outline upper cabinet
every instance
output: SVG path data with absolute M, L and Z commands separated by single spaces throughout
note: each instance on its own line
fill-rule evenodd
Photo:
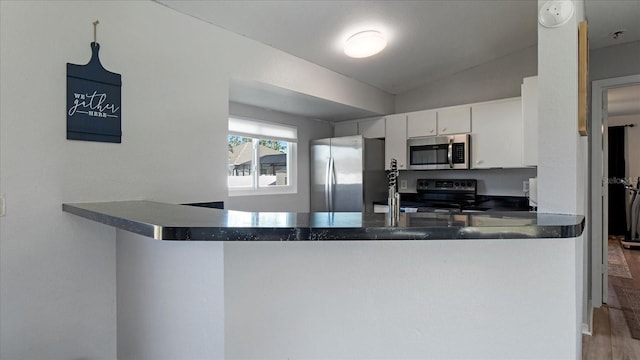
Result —
M 384 116 L 379 118 L 375 118 L 356 121 L 347 121 L 339 122 L 334 125 L 334 136 L 336 137 L 356 135 L 363 135 L 364 138 L 385 138 L 385 120 Z
M 407 170 L 407 114 L 395 114 L 386 116 L 385 127 L 386 132 L 385 143 L 385 170 L 389 170 L 391 159 L 396 159 L 397 161 L 398 170 Z
M 533 77 L 529 77 L 524 79 L 521 86 L 522 102 L 523 132 L 523 165 L 528 166 L 538 166 L 538 80 L 537 76 Z
M 523 79 L 521 97 L 436 109 L 389 115 L 385 117 L 348 121 L 335 124 L 334 136 L 362 135 L 366 138 L 385 138 L 385 169 L 389 169 L 391 159 L 397 159 L 399 170 L 407 170 L 407 139 L 434 136 L 471 133 L 471 168 L 476 169 L 499 168 L 519 168 L 538 165 L 538 105 L 537 76 Z
M 412 112 L 407 114 L 407 128 L 408 138 L 425 137 L 429 136 L 467 133 L 471 132 L 471 109 L 468 105 L 462 107 L 458 107 L 435 110 L 428 110 Z
M 521 98 L 508 99 L 478 104 L 472 106 L 473 122 L 473 130 L 471 142 L 472 168 L 478 169 L 487 168 L 511 168 L 523 167 L 522 160 L 523 149 L 522 140 L 523 136 L 522 105 Z
M 426 110 L 424 111 L 420 111 L 409 113 L 407 115 L 407 132 L 408 138 L 423 137 L 429 136 L 433 136 L 437 135 L 437 110 Z
M 358 121 L 358 134 L 362 135 L 365 138 L 385 138 L 385 132 L 386 134 L 385 125 L 385 117 L 380 117 L 382 118 L 377 118 L 365 120 Z
M 471 132 L 471 106 L 463 106 L 461 107 L 448 108 L 437 111 L 438 136 L 439 135 L 458 134 Z
M 358 123 L 354 121 L 351 121 L 347 122 L 343 122 L 335 123 L 334 128 L 334 137 L 349 136 L 354 135 L 358 135 Z

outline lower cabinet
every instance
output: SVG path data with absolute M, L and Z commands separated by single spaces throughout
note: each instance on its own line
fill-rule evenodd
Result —
M 503 100 L 475 105 L 472 108 L 472 121 L 471 156 L 472 168 L 478 169 L 497 168 L 522 167 L 523 139 L 522 98 L 512 98 Z

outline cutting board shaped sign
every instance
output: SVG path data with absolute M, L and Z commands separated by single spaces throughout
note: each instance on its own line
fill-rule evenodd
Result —
M 92 57 L 87 65 L 80 65 L 67 63 L 67 139 L 117 143 L 121 143 L 121 75 L 107 70 L 101 64 L 98 55 L 100 45 L 96 42 L 91 42 Z

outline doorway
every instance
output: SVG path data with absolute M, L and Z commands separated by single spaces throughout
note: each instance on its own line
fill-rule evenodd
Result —
M 591 305 L 598 308 L 606 301 L 608 294 L 607 287 L 607 267 L 609 224 L 609 191 L 608 184 L 610 179 L 609 170 L 609 118 L 611 114 L 612 126 L 614 121 L 629 121 L 633 124 L 633 119 L 623 118 L 629 114 L 618 113 L 618 109 L 609 110 L 610 105 L 614 105 L 614 100 L 608 95 L 621 91 L 620 89 L 636 86 L 640 86 L 640 74 L 630 76 L 600 80 L 592 82 L 592 111 L 590 131 L 591 141 L 590 149 L 591 169 L 591 212 Z M 638 145 L 627 146 L 631 143 L 627 140 L 627 145 L 622 147 L 624 152 Z M 626 220 L 623 225 L 617 224 L 617 233 L 622 225 L 626 227 Z M 626 178 L 629 171 L 625 165 L 624 173 Z M 635 162 L 640 162 L 640 158 L 634 157 Z M 620 130 L 613 130 L 613 132 L 620 134 Z

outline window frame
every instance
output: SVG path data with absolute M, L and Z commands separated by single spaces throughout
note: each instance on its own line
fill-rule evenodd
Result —
M 271 137 L 264 135 L 247 132 L 239 132 L 228 130 L 227 135 L 227 139 L 231 136 L 239 136 L 252 139 L 252 143 L 253 153 L 251 169 L 251 187 L 233 187 L 229 186 L 229 175 L 227 175 L 227 187 L 229 196 L 243 196 L 266 195 L 289 194 L 297 194 L 297 127 L 291 125 L 234 116 L 229 116 L 230 123 L 234 119 L 239 119 L 242 121 L 258 123 L 262 126 L 266 127 L 281 128 L 290 128 L 295 134 L 295 139 L 290 139 Z M 259 160 L 259 140 L 273 140 L 287 142 L 287 148 L 286 159 L 288 185 L 267 186 L 259 187 L 259 179 L 261 175 L 261 168 Z M 229 164 L 227 161 L 227 169 L 229 169 Z

